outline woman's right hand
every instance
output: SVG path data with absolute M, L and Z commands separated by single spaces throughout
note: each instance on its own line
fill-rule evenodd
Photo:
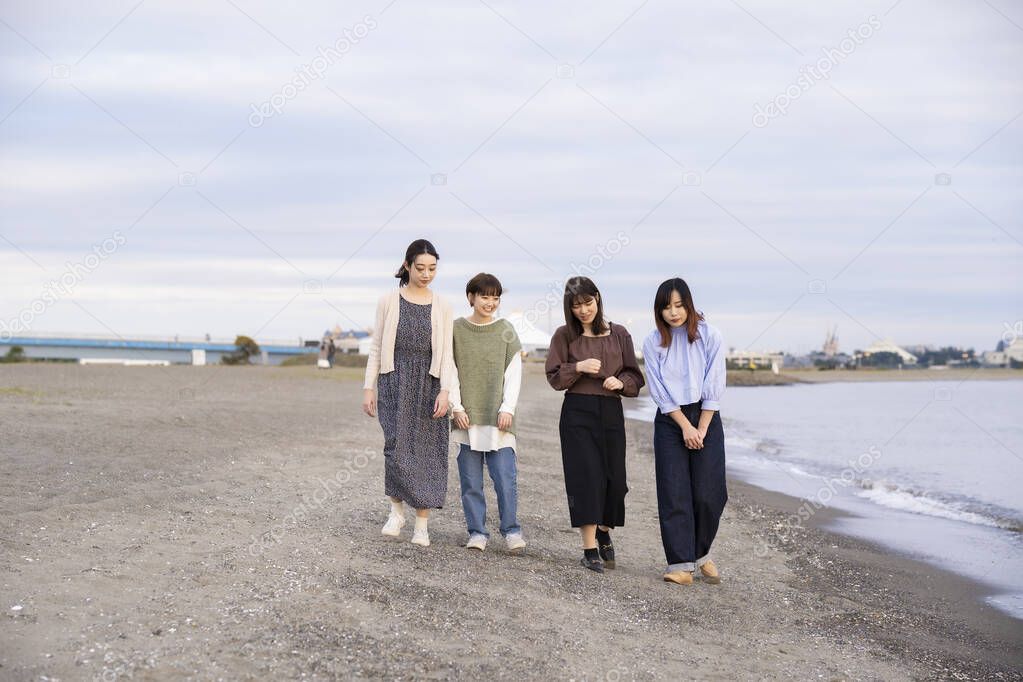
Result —
M 376 403 L 376 393 L 374 389 L 364 389 L 364 394 L 362 406 L 365 413 L 370 417 L 376 417 L 376 412 L 377 408 Z
M 703 437 L 699 430 L 691 425 L 686 419 L 682 426 L 683 436 L 684 442 L 687 448 L 697 450 L 702 449 L 703 445 Z
M 595 358 L 591 358 L 576 363 L 576 368 L 577 372 L 581 373 L 594 375 L 598 374 L 601 368 L 601 361 Z
M 468 430 L 470 423 L 467 413 L 464 411 L 453 412 L 453 420 L 455 423 L 457 429 L 464 430 Z

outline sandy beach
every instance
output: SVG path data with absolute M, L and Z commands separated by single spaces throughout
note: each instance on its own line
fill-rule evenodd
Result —
M 779 530 L 799 501 L 730 480 L 730 497 L 714 552 L 724 583 L 681 588 L 663 583 L 649 424 L 630 420 L 627 526 L 615 533 L 619 568 L 600 576 L 578 567 L 578 539 L 568 522 L 557 435 L 561 396 L 548 388 L 539 367 L 528 367 L 519 408 L 519 511 L 528 546 L 523 556 L 508 555 L 497 537 L 483 554 L 467 551 L 456 469 L 451 458 L 447 506 L 431 518 L 431 548 L 410 545 L 410 523 L 400 542 L 379 535 L 388 507 L 382 492 L 382 432 L 361 410 L 361 368 L 319 371 L 310 367 L 121 367 L 33 364 L 0 366 L 2 620 L 0 624 L 0 678 L 13 680 L 316 679 L 729 679 L 1023 679 L 1023 624 L 983 604 L 981 586 L 947 572 L 820 529 L 826 509 L 795 533 Z M 492 491 L 488 490 L 490 518 L 497 518 Z

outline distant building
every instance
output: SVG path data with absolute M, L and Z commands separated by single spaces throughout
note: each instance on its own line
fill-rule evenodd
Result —
M 1023 337 L 1016 337 L 1010 343 L 1005 346 L 1003 351 L 1006 355 L 1008 359 L 1018 362 L 1023 362 Z
M 369 333 L 364 331 L 350 331 L 344 332 L 340 337 L 334 337 L 334 343 L 338 352 L 342 353 L 355 354 L 359 352 L 360 347 L 360 343 L 363 338 L 369 338 Z
M 810 354 L 797 356 L 790 353 L 785 353 L 783 359 L 784 366 L 790 368 L 809 368 L 814 366 L 814 355 L 819 355 L 823 358 L 823 353 L 815 352 Z
M 892 353 L 896 354 L 901 358 L 902 364 L 909 365 L 915 365 L 917 362 L 917 357 L 889 340 L 880 340 L 875 342 L 869 347 L 862 352 L 862 356 L 869 356 L 876 353 Z
M 1006 351 L 985 351 L 981 357 L 981 362 L 983 366 L 990 367 L 1004 367 L 1009 365 L 1008 357 L 1005 352 Z
M 829 358 L 833 358 L 839 351 L 837 332 L 837 324 L 832 330 L 828 331 L 822 349 L 824 357 Z
M 370 332 L 362 330 L 342 330 L 339 325 L 335 325 L 334 329 L 325 331 L 321 341 L 328 339 L 332 341 L 337 352 L 349 354 L 362 354 L 362 341 L 370 338 Z M 318 346 L 320 342 L 309 342 L 310 345 Z
M 905 345 L 903 348 L 918 358 L 916 366 L 932 368 L 978 366 L 979 358 L 975 356 L 973 349 L 954 346 L 935 346 L 928 344 Z
M 854 362 L 854 358 L 848 354 L 843 352 L 836 352 L 830 356 L 821 351 L 813 351 L 805 356 L 797 357 L 786 356 L 786 366 L 793 367 L 812 367 L 830 369 L 840 368 L 852 365 Z
M 1002 350 L 987 351 L 982 354 L 982 364 L 991 367 L 1006 367 L 1010 366 L 1014 363 L 1023 363 L 1023 338 L 1017 337 L 1010 342 L 1000 344 Z
M 746 369 L 753 367 L 760 369 L 780 368 L 784 366 L 785 360 L 785 354 L 781 351 L 760 351 L 738 350 L 731 348 L 726 355 L 726 364 L 729 368 Z
M 368 336 L 358 339 L 358 355 L 368 355 L 372 341 L 372 335 L 366 335 Z

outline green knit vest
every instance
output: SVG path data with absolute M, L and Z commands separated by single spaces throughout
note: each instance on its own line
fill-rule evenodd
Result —
M 521 345 L 513 326 L 503 318 L 489 325 L 476 325 L 460 317 L 453 325 L 453 354 L 457 370 L 462 404 L 472 425 L 481 425 L 497 426 L 498 411 L 504 396 L 504 373 L 515 355 L 521 351 Z M 514 433 L 514 420 L 509 432 Z

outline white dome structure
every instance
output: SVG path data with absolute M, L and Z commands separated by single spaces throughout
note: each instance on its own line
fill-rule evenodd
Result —
M 504 318 L 514 327 L 525 352 L 532 355 L 538 354 L 545 355 L 549 347 L 551 339 L 550 335 L 536 328 L 533 324 L 529 322 L 521 312 L 515 312 Z

